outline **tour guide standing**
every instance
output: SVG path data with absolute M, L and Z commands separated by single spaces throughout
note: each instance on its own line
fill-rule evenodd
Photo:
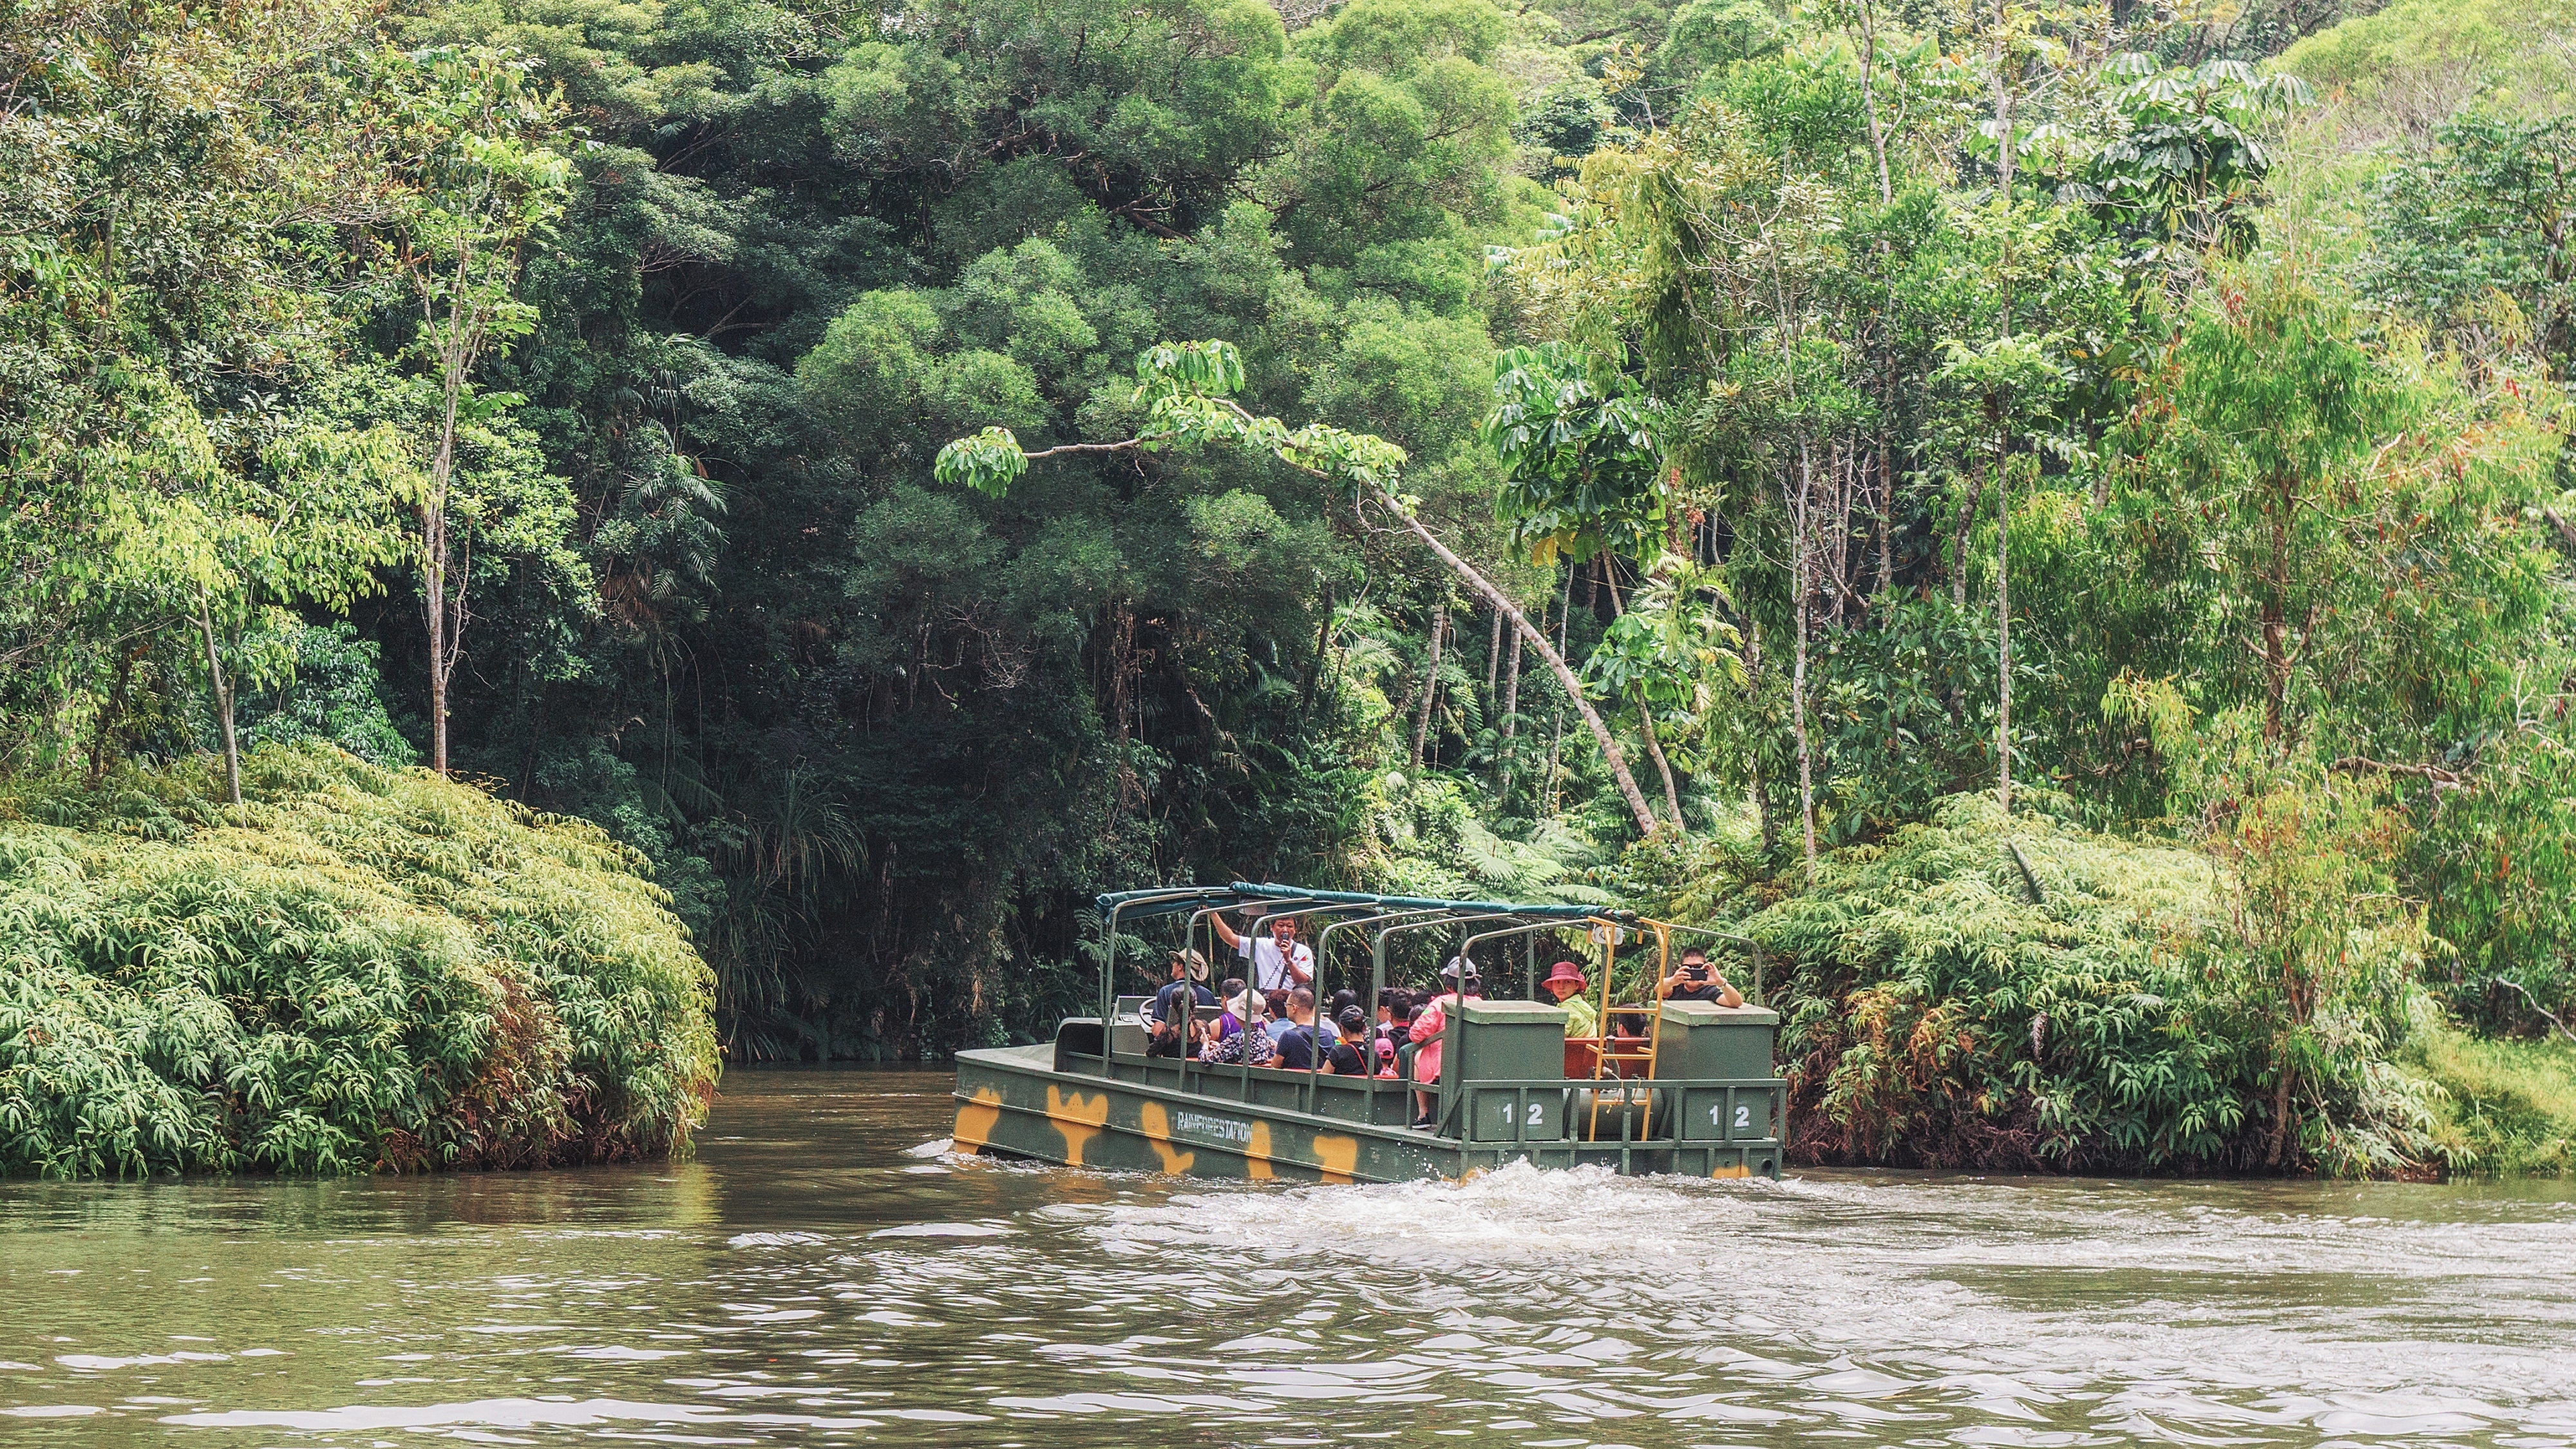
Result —
M 1310 949 L 1296 942 L 1297 924 L 1293 917 L 1282 915 L 1270 920 L 1270 938 L 1256 940 L 1235 931 L 1221 911 L 1208 917 L 1225 943 L 1253 963 L 1253 987 L 1258 993 L 1312 985 L 1313 959 Z

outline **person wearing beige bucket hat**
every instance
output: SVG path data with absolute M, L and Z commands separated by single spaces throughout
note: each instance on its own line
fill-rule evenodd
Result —
M 1195 949 L 1175 950 L 1171 955 L 1169 983 L 1158 991 L 1149 1010 L 1147 1055 L 1152 1056 L 1186 1056 L 1195 1007 L 1217 1005 L 1217 996 L 1206 986 L 1210 968 L 1204 956 Z

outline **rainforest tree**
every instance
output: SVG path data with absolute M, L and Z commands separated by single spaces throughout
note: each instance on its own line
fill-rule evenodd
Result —
M 1939 953 L 1879 957 L 1814 925 L 1874 888 L 1873 853 L 1943 831 L 1942 871 L 2032 833 L 2193 853 L 2222 885 L 2189 927 L 2228 992 L 2201 1118 L 2057 1104 L 2065 1134 L 2144 1132 L 2139 1158 L 2372 1167 L 2423 1148 L 2365 1063 L 2397 1060 L 2407 1025 L 2354 1004 L 2381 987 L 2509 1033 L 2576 1005 L 2568 862 L 2566 375 L 2563 16 L 2479 7 L 2199 20 L 2038 4 L 1957 7 L 1361 0 L 1335 6 L 917 0 L 865 14 L 783 0 L 551 10 L 517 2 L 124 9 L 54 0 L 0 20 L 0 771 L 88 788 L 324 735 L 373 760 L 424 760 L 528 808 L 593 821 L 652 872 L 710 964 L 727 1048 L 741 1057 L 919 1055 L 1041 1032 L 1089 996 L 1083 903 L 1104 883 L 1246 877 L 1794 915 L 1821 1097 L 1911 1112 L 1845 1053 L 1995 982 Z M 2034 1007 L 1983 1002 L 1974 1080 L 2009 1083 Z M 2106 1034 L 2023 1064 L 2080 1097 L 2109 1080 Z M 2129 981 L 2130 941 L 2078 995 Z M 1812 1139 L 1861 1153 L 1867 1124 Z

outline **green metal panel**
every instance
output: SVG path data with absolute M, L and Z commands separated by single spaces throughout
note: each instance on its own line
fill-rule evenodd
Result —
M 1326 1182 L 1379 1181 L 1459 1175 L 1468 1165 L 1456 1144 L 1405 1131 L 1321 1119 L 1289 1109 L 1234 1102 L 1149 1084 L 1055 1069 L 1050 1048 L 1037 1046 L 959 1052 L 955 1143 L 961 1150 L 988 1151 L 1085 1168 Z
M 1706 1002 L 1666 1001 L 1662 1006 L 1662 1027 L 1656 1075 L 1663 1077 L 1713 1079 L 1760 1079 L 1774 1076 L 1773 1047 L 1779 1015 L 1773 1010 L 1750 1006 L 1729 1008 Z
M 1113 1051 L 1122 1054 L 1141 1055 L 1148 1046 L 1148 1031 L 1141 1018 L 1142 1014 L 1151 1005 L 1152 997 L 1120 996 L 1115 999 L 1115 1010 L 1110 1029 L 1110 1043 Z
M 1453 1080 L 1464 1093 L 1464 1135 L 1468 1141 L 1554 1141 L 1564 1137 L 1563 1091 L 1477 1091 L 1479 1081 L 1524 1081 L 1562 1076 L 1565 1012 L 1537 1002 L 1469 1000 L 1461 1003 L 1443 1055 L 1456 1063 Z
M 1773 1078 L 1777 1012 L 1756 1006 L 1729 1008 L 1707 1002 L 1668 1001 L 1663 1004 L 1662 1037 L 1656 1070 L 1658 1077 L 1741 1082 Z M 1674 1125 L 1682 1138 L 1733 1142 L 1766 1141 L 1780 1134 L 1773 1091 L 1704 1087 L 1685 1089 L 1670 1110 L 1676 1113 Z

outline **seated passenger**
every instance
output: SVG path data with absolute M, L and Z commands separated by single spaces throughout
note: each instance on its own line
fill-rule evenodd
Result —
M 1723 976 L 1713 971 L 1703 947 L 1691 946 L 1684 949 L 1680 963 L 1672 974 L 1662 979 L 1659 993 L 1665 999 L 1713 1002 L 1727 1008 L 1740 1007 L 1745 1003 L 1743 997 Z
M 1251 1065 L 1265 1065 L 1272 1056 L 1271 1042 L 1249 993 L 1240 980 L 1230 979 L 1226 984 L 1235 990 L 1227 1002 L 1227 1009 L 1212 1025 L 1212 1040 L 1202 1047 L 1201 1060 L 1212 1063 L 1247 1063 Z
M 1359 1043 L 1369 1039 L 1367 1015 L 1355 1002 L 1342 1010 L 1338 1025 L 1338 1037 L 1327 1046 L 1325 1071 L 1338 1076 L 1364 1076 L 1368 1074 Z
M 1315 998 L 1311 989 L 1301 986 L 1286 994 L 1286 1027 L 1276 1038 L 1277 1057 L 1274 1065 L 1283 1070 L 1306 1071 L 1313 1068 L 1316 1058 Z
M 1334 992 L 1319 1014 L 1319 1025 L 1326 1035 L 1338 1039 L 1343 1036 L 1340 1027 L 1341 1020 L 1345 1013 L 1359 1004 L 1359 998 L 1356 992 L 1347 989 Z
M 1220 1000 L 1225 1008 L 1215 1019 L 1208 1023 L 1207 1039 L 1214 1040 L 1241 1028 L 1242 1020 L 1236 1013 L 1236 1004 L 1245 994 L 1245 982 L 1240 978 L 1227 978 L 1220 987 Z
M 1381 1076 L 1396 1076 L 1398 1050 L 1406 1041 L 1405 1031 L 1411 1009 L 1410 994 L 1399 988 L 1389 988 L 1380 993 L 1377 1004 L 1377 1019 L 1369 1038 L 1374 1071 Z
M 1599 1011 L 1584 994 L 1589 983 L 1580 967 L 1572 961 L 1560 960 L 1555 963 L 1543 985 L 1567 1015 L 1565 1034 L 1568 1038 L 1593 1038 L 1599 1035 Z
M 1290 992 L 1285 989 L 1275 989 L 1265 993 L 1263 1005 L 1264 1016 L 1263 1028 L 1270 1038 L 1274 1046 L 1293 1024 L 1290 1019 Z
M 1195 1037 L 1192 1029 L 1196 1007 L 1216 1005 L 1218 998 L 1205 984 L 1210 970 L 1204 957 L 1194 949 L 1172 953 L 1170 981 L 1154 997 L 1148 1018 L 1149 1033 L 1147 1056 L 1180 1057 Z

